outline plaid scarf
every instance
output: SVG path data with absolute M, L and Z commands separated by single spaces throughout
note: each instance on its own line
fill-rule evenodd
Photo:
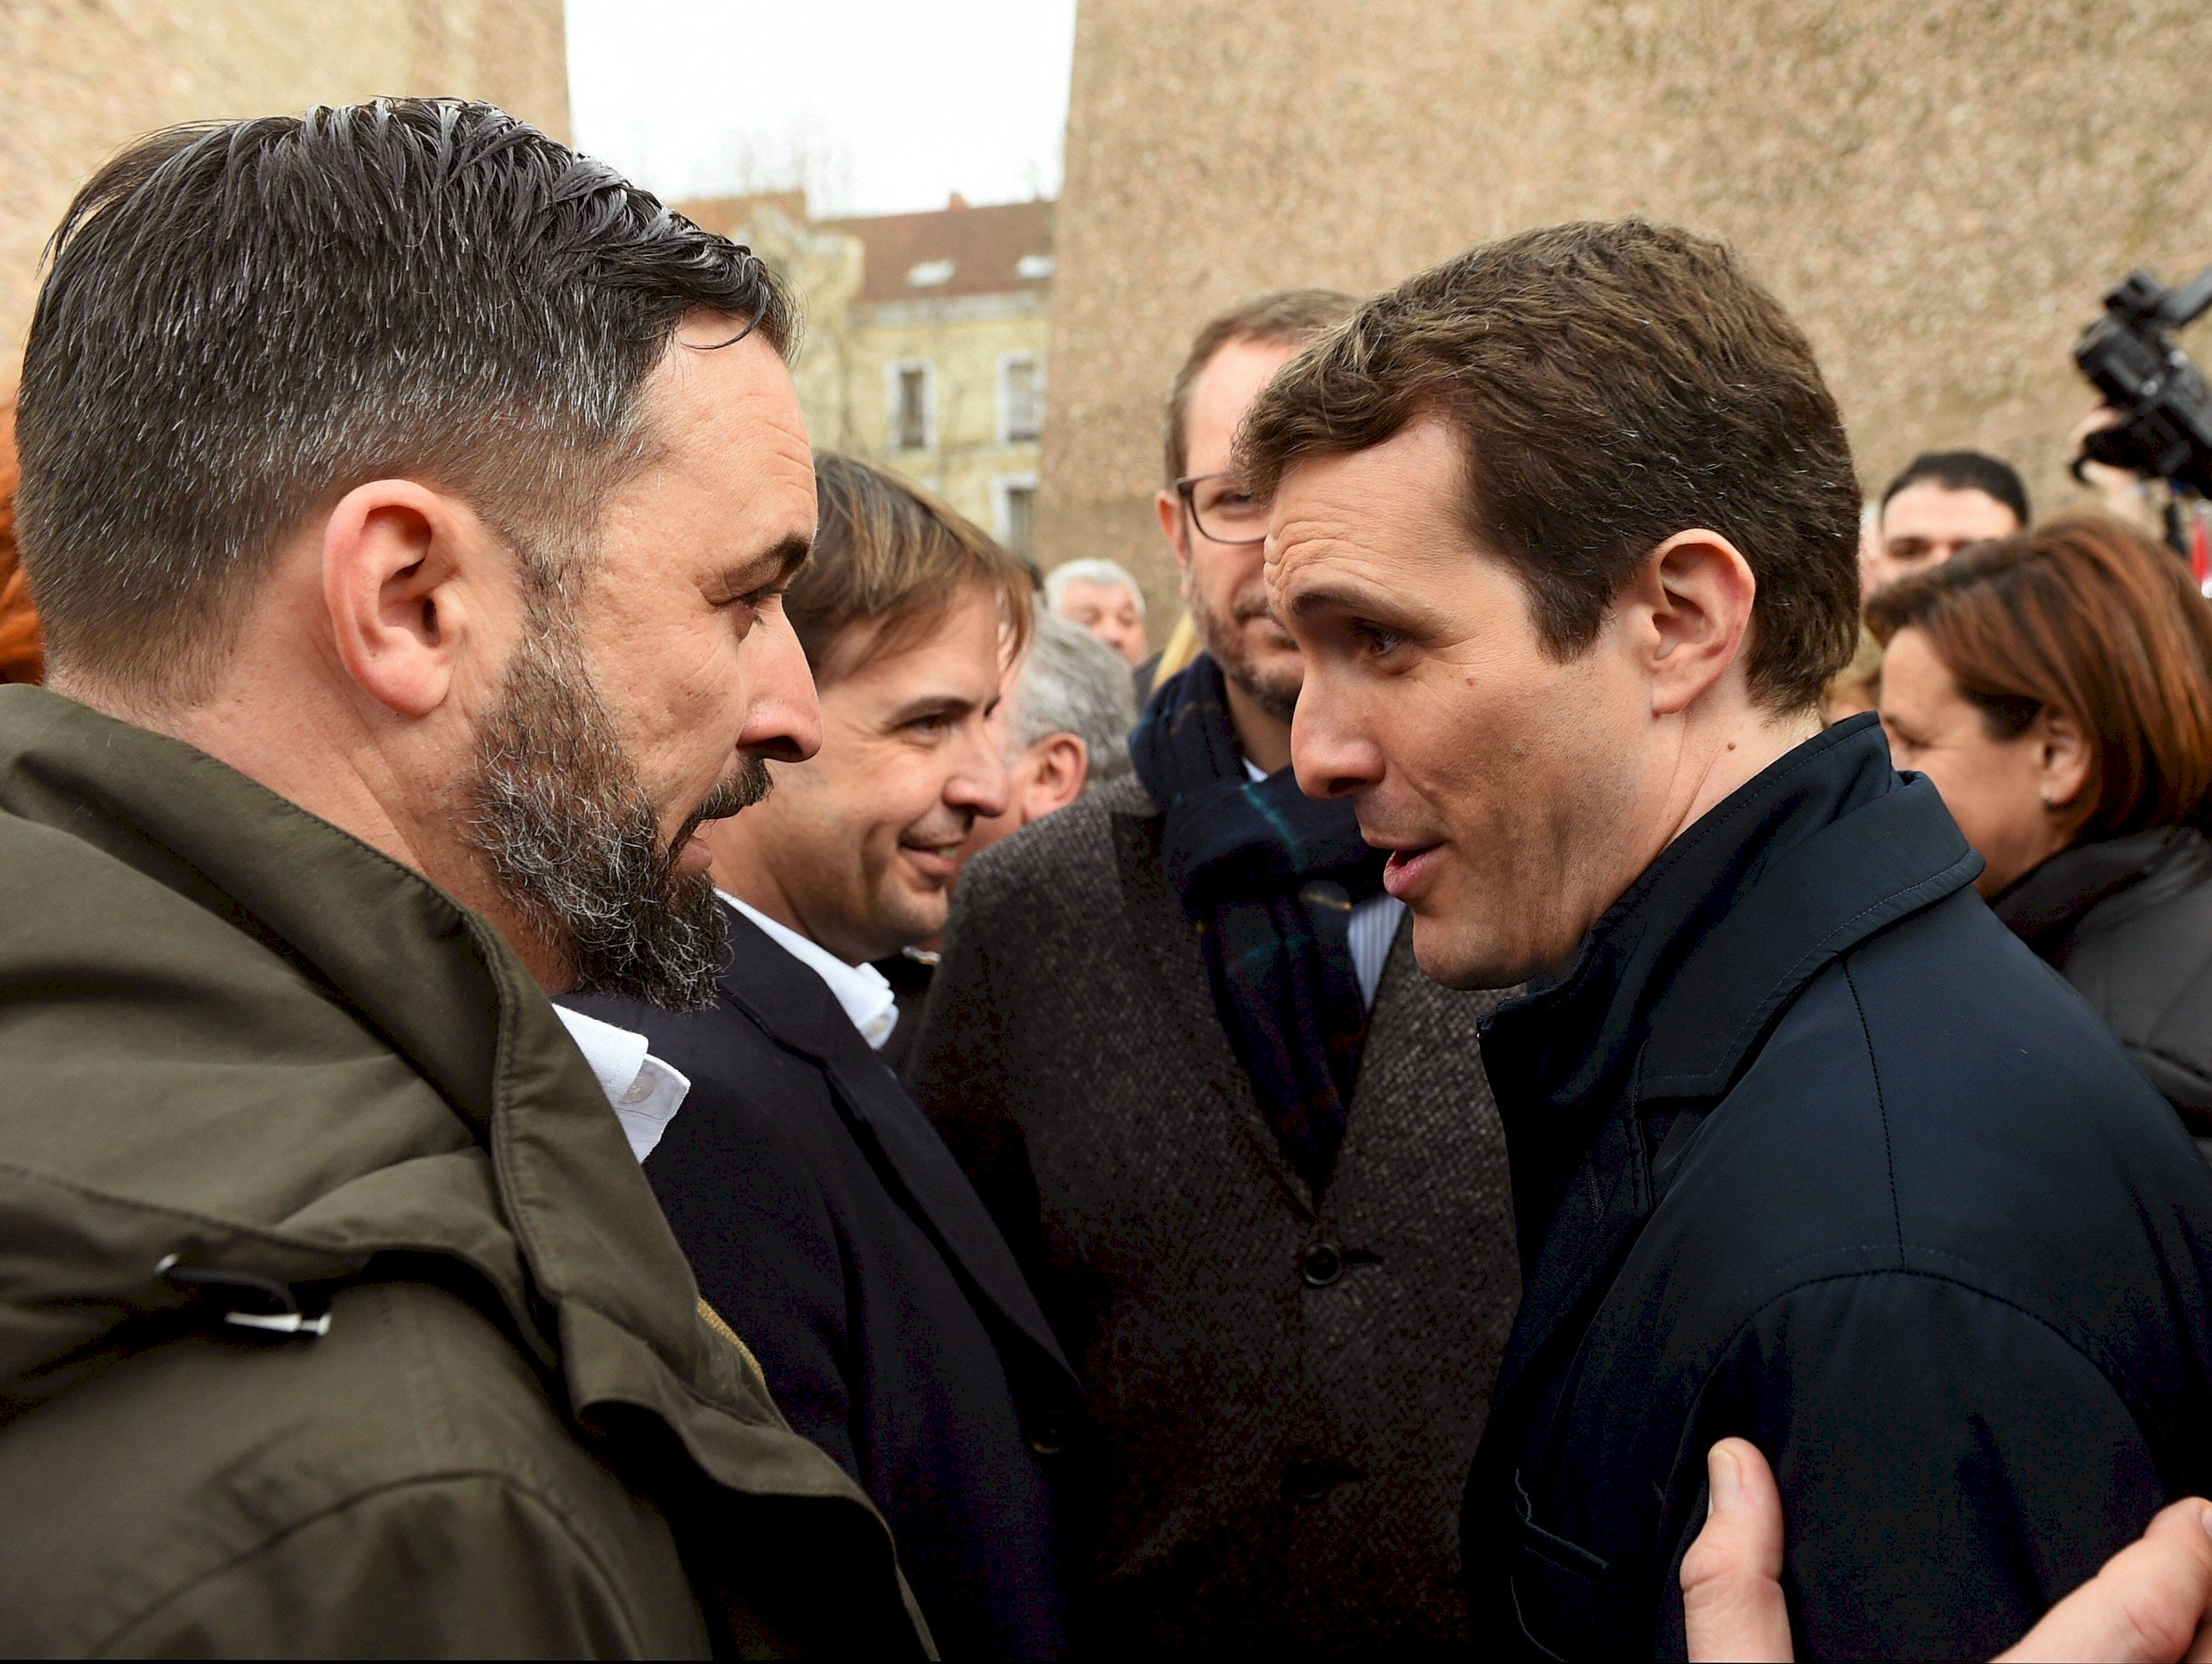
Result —
M 1135 770 L 1164 813 L 1163 856 L 1167 876 L 1199 928 L 1218 1014 L 1288 1160 L 1316 1193 L 1324 1187 L 1342 1138 L 1368 1019 L 1348 947 L 1351 907 L 1380 892 L 1384 855 L 1363 843 L 1350 805 L 1304 797 L 1288 768 L 1256 783 L 1249 778 L 1231 722 L 1221 670 L 1204 654 L 1155 694 L 1130 741 Z

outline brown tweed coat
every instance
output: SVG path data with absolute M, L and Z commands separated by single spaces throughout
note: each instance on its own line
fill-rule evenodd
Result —
M 1076 1614 L 1089 1649 L 1138 1653 L 1459 1651 L 1470 1645 L 1460 1586 L 1457 1511 L 1520 1289 L 1503 1137 L 1478 1050 L 1475 1023 L 1500 996 L 1447 992 L 1420 975 L 1402 926 L 1379 987 L 1344 1144 L 1329 1187 L 1316 1199 L 1285 1162 L 1215 1017 L 1198 940 L 1162 872 L 1159 812 L 1133 779 L 1104 789 L 985 853 L 968 868 L 908 1076 L 1023 1259 L 1088 1393 L 1091 1588 Z

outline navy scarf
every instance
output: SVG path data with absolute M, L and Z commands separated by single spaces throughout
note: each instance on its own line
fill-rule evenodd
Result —
M 1230 720 L 1222 672 L 1210 656 L 1202 655 L 1156 692 L 1130 741 L 1135 771 L 1164 812 L 1163 855 L 1167 876 L 1200 931 L 1218 1014 L 1288 1160 L 1316 1193 L 1324 1187 L 1343 1135 L 1368 1018 L 1348 947 L 1351 907 L 1380 892 L 1384 855 L 1363 843 L 1351 805 L 1304 797 L 1288 768 L 1256 783 L 1249 778 Z

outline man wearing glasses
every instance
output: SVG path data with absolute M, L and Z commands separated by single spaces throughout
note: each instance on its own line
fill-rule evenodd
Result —
M 1265 521 L 1226 470 L 1244 410 L 1307 341 L 1352 311 L 1348 296 L 1308 291 L 1266 297 L 1200 332 L 1170 396 L 1161 519 L 1204 653 L 1158 689 L 1132 742 L 1137 773 L 993 847 L 968 867 L 908 1076 L 1016 1248 L 1086 1388 L 1091 1588 L 1073 1600 L 1080 1644 L 1144 1654 L 1458 1652 L 1471 1647 L 1458 1573 L 1457 1506 L 1519 1290 L 1502 1136 L 1478 1053 L 1475 1023 L 1502 996 L 1447 993 L 1419 975 L 1402 908 L 1382 892 L 1381 862 L 1341 806 L 1304 799 L 1290 771 L 1291 717 L 1304 673 L 1300 652 L 1268 612 L 1261 555 Z

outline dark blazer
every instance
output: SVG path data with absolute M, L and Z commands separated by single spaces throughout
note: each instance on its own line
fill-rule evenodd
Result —
M 1421 977 L 1401 929 L 1377 992 L 1344 1144 L 1329 1187 L 1316 1198 L 1287 1163 L 1217 1020 L 1200 943 L 1161 869 L 1161 817 L 1139 782 L 1127 779 L 1046 817 L 979 856 L 965 871 L 909 1078 L 1028 1264 L 1088 1391 L 1094 1583 L 1079 1642 L 1132 1655 L 1249 1651 L 1401 1654 L 1467 1647 L 1455 1509 L 1518 1288 L 1502 1142 L 1477 1048 L 1475 1023 L 1495 997 L 1447 992 Z
M 2193 828 L 2169 827 L 2081 846 L 2050 858 L 1992 904 L 1998 917 L 2074 987 L 2110 1025 L 2136 1062 L 2179 1111 L 2202 1145 L 2212 1137 L 2212 842 Z
M 1897 775 L 1870 715 L 1801 745 L 1697 823 L 1598 923 L 1569 972 L 1486 1023 L 1485 1044 L 1510 1145 L 1528 1284 L 1468 1502 L 1468 1561 L 1476 1624 L 1537 1657 L 1682 1656 L 1679 1561 L 1704 1516 L 1706 1449 L 1724 1435 L 1749 1437 L 1774 1463 L 1790 1531 L 1784 1582 L 1802 1657 L 1990 1657 L 2139 1531 L 2165 1501 L 2212 1483 L 2212 1181 L 2172 1113 L 2083 1002 L 2000 925 L 1970 886 L 1980 866 L 1925 777 Z
M 884 1511 L 903 1567 L 946 1657 L 1036 1658 L 1059 1655 L 1066 1643 L 1051 1460 L 1077 1401 L 1077 1386 L 1012 1257 L 938 1136 L 847 1017 L 820 977 L 732 910 L 730 959 L 714 1008 L 678 1016 L 616 999 L 574 999 L 576 1008 L 647 1035 L 654 1054 L 689 1076 L 692 1090 L 644 1167 L 705 1296 L 755 1351 L 784 1417 L 845 1467 Z

